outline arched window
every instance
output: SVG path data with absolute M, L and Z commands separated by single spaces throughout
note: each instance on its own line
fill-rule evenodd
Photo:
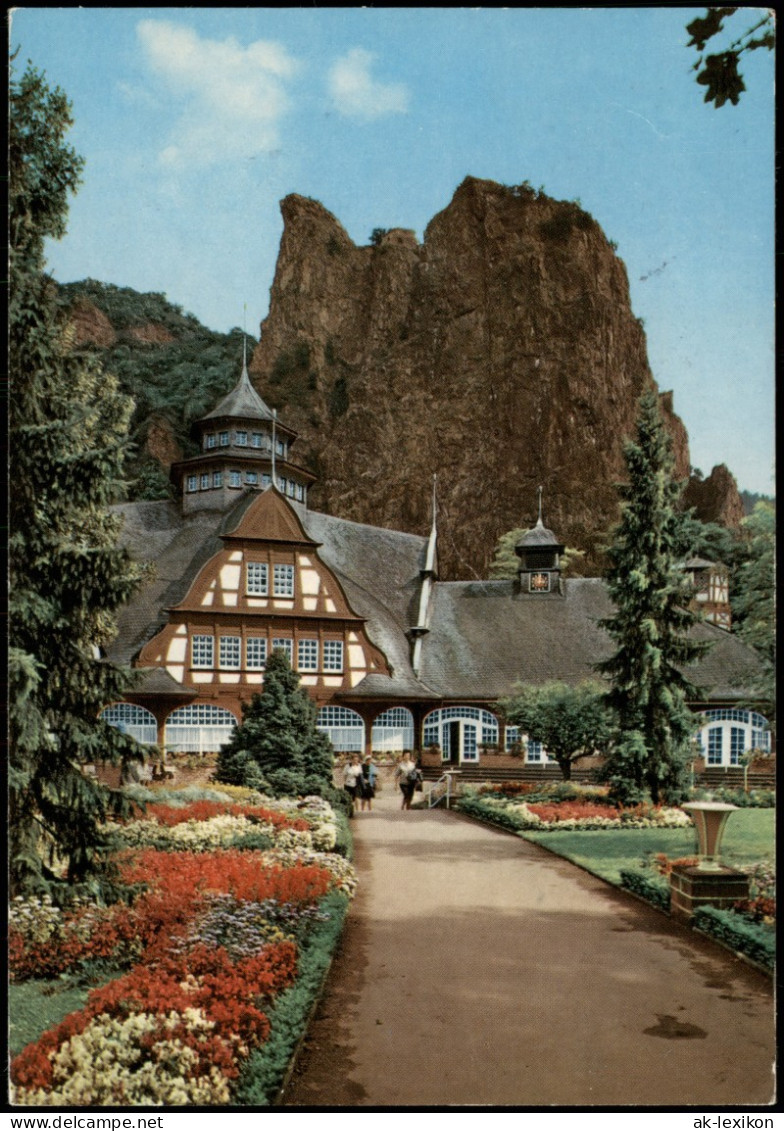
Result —
M 373 725 L 371 741 L 372 749 L 379 752 L 400 751 L 414 748 L 414 722 L 412 713 L 406 708 L 396 707 L 387 710 L 377 717 Z
M 497 746 L 499 738 L 499 725 L 495 715 L 484 709 L 467 706 L 454 706 L 433 711 L 425 718 L 423 728 L 423 746 L 440 745 L 443 762 L 478 762 L 480 746 Z
M 150 711 L 140 706 L 129 703 L 118 703 L 106 708 L 101 712 L 100 717 L 103 721 L 134 738 L 137 742 L 145 744 L 154 744 L 157 740 L 157 726 L 155 717 Z
M 237 723 L 235 716 L 227 709 L 209 704 L 193 704 L 175 709 L 167 718 L 165 729 L 165 749 L 177 752 L 196 752 L 200 753 L 217 752 L 224 743 L 228 742 Z
M 724 766 L 741 765 L 745 752 L 755 749 L 763 753 L 770 753 L 770 731 L 767 719 L 757 712 L 738 708 L 716 708 L 703 711 L 705 722 L 698 732 L 696 738 L 701 754 L 705 758 L 706 766 Z
M 317 718 L 317 726 L 330 740 L 336 752 L 364 752 L 365 727 L 360 715 L 348 708 L 337 706 L 325 706 L 319 710 Z

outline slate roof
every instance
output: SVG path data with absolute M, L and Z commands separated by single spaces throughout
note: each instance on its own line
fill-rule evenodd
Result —
M 205 420 L 228 417 L 234 417 L 238 418 L 272 420 L 274 415 L 253 387 L 250 381 L 246 365 L 243 364 L 241 375 L 237 384 L 218 404 L 213 410 L 200 419 Z
M 310 511 L 304 505 L 289 502 L 310 538 L 318 544 L 318 554 L 338 579 L 354 612 L 365 619 L 370 640 L 383 651 L 392 668 L 392 677 L 370 675 L 345 698 L 393 698 L 493 700 L 511 693 L 518 680 L 538 684 L 555 678 L 573 684 L 596 676 L 593 664 L 610 653 L 612 644 L 597 622 L 612 611 L 606 588 L 602 579 L 570 579 L 563 581 L 564 595 L 519 593 L 513 581 L 434 582 L 429 611 L 429 632 L 424 636 L 419 679 L 411 669 L 408 630 L 415 625 L 428 540 L 424 537 L 357 523 Z M 165 609 L 181 602 L 200 568 L 223 546 L 219 533 L 235 529 L 239 517 L 256 495 L 243 498 L 228 514 L 206 511 L 183 517 L 175 503 L 141 502 L 114 508 L 125 518 L 121 540 L 135 559 L 153 561 L 156 575 L 119 614 L 119 636 L 108 651 L 109 658 L 127 664 L 167 620 Z M 696 637 L 715 642 L 712 651 L 686 674 L 714 700 L 752 699 L 751 680 L 757 666 L 754 654 L 736 636 L 705 622 L 694 629 Z

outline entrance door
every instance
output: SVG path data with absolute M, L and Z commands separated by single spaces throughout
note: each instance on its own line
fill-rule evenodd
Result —
M 460 721 L 454 721 L 447 724 L 445 728 L 448 733 L 448 760 L 450 764 L 454 765 L 458 764 L 460 760 L 461 746 Z
M 472 722 L 460 719 L 444 724 L 444 752 L 448 754 L 447 760 L 450 764 L 455 765 L 465 762 L 478 762 L 477 731 L 477 725 Z

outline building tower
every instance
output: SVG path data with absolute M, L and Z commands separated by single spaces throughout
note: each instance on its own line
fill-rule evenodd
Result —
M 289 452 L 297 437 L 297 433 L 279 423 L 275 411 L 268 408 L 251 384 L 247 369 L 246 346 L 244 342 L 242 370 L 238 383 L 211 412 L 194 423 L 192 431 L 200 449 L 199 454 L 173 464 L 170 475 L 181 497 L 183 515 L 204 510 L 228 510 L 243 492 L 263 490 L 273 482 L 284 496 L 302 503 L 307 503 L 307 490 L 316 477 L 304 468 L 290 461 Z

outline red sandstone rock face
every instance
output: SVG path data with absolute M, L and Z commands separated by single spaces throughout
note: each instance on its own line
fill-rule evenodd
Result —
M 432 475 L 438 476 L 441 577 L 485 576 L 497 539 L 504 531 L 536 521 L 537 486 L 544 485 L 544 521 L 569 545 L 590 551 L 617 517 L 616 483 L 624 475 L 623 442 L 633 432 L 639 394 L 653 383 L 642 326 L 631 311 L 626 271 L 596 222 L 576 205 L 469 177 L 427 228 L 421 246 L 410 231 L 393 230 L 372 246 L 357 247 L 334 217 L 316 201 L 290 195 L 282 203 L 284 229 L 269 310 L 249 369 L 260 393 L 301 436 L 295 450 L 321 477 L 311 493 L 311 505 L 353 520 L 423 533 L 429 526 Z M 674 437 L 679 476 L 689 475 L 688 437 L 668 397 L 663 406 Z
M 724 464 L 713 467 L 710 476 L 703 480 L 691 479 L 684 494 L 684 502 L 686 506 L 695 508 L 696 517 L 705 522 L 714 522 L 732 529 L 738 529 L 744 516 L 743 506 L 735 479 Z
M 110 347 L 117 341 L 117 335 L 108 317 L 91 302 L 84 298 L 78 298 L 74 303 L 69 313 L 74 335 L 73 344 L 77 347 L 87 344 L 95 345 L 106 348 Z
M 127 336 L 143 344 L 164 344 L 175 341 L 175 335 L 165 327 L 154 323 L 149 323 L 142 326 L 130 327 L 126 332 Z
M 176 441 L 171 423 L 163 417 L 154 416 L 149 418 L 145 448 L 147 454 L 152 458 L 158 461 L 163 469 L 168 472 L 173 464 L 183 458 L 183 450 Z

